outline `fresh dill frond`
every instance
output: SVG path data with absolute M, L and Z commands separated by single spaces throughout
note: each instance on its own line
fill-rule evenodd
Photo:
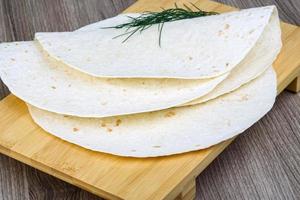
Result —
M 130 20 L 129 22 L 110 27 L 103 27 L 106 28 L 125 29 L 125 32 L 123 34 L 113 37 L 116 38 L 126 36 L 124 40 L 122 41 L 123 43 L 127 41 L 133 35 L 138 32 L 141 33 L 152 26 L 153 25 L 158 24 L 159 40 L 159 46 L 161 46 L 161 40 L 162 30 L 165 22 L 170 22 L 184 19 L 188 19 L 219 14 L 215 12 L 210 12 L 204 11 L 199 8 L 195 5 L 191 3 L 189 4 L 197 10 L 195 11 L 194 11 L 189 7 L 187 5 L 183 4 L 184 8 L 180 8 L 175 4 L 175 8 L 167 9 L 162 8 L 162 12 L 145 12 L 140 15 L 140 16 L 135 18 L 130 16 L 126 16 L 131 19 Z

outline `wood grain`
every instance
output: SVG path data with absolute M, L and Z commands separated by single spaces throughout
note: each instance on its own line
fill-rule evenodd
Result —
M 281 20 L 282 20 L 291 24 L 300 25 L 300 1 L 298 0 L 215 0 L 218 2 L 233 6 L 233 7 L 242 8 L 247 8 L 261 6 L 272 5 L 276 5 L 277 9 L 278 9 Z
M 275 105 L 270 113 L 240 136 L 198 177 L 198 194 L 201 199 L 296 199 L 300 199 L 300 120 L 300 95 L 285 92 L 278 97 Z
M 295 168 L 299 168 L 299 152 L 296 147 L 299 147 L 299 143 L 291 143 L 299 140 L 299 126 L 294 123 L 292 117 L 300 117 L 293 112 L 299 113 L 299 110 L 291 112 L 287 112 L 288 116 L 282 125 L 281 121 L 271 119 L 273 123 L 271 128 L 263 125 L 259 126 L 256 125 L 249 130 L 255 129 L 249 137 L 255 133 L 263 132 L 273 135 L 277 127 L 284 127 L 275 135 L 280 139 L 275 141 L 273 146 L 267 142 L 269 138 L 257 139 L 261 145 L 255 145 L 254 154 L 265 159 L 268 158 L 267 164 L 273 164 L 277 162 L 285 162 L 285 155 L 289 156 L 293 162 L 289 162 L 285 165 L 292 167 L 281 168 L 281 172 L 286 175 L 280 177 L 282 181 L 278 183 L 276 178 L 270 179 L 268 171 L 260 169 L 260 166 L 265 167 L 263 160 L 251 157 L 254 161 L 248 162 L 246 166 L 236 164 L 246 160 L 249 155 L 248 151 L 244 152 L 244 146 L 248 144 L 250 149 L 252 143 L 248 143 L 249 138 L 243 139 L 242 135 L 243 145 L 239 145 L 234 152 L 225 157 L 223 162 L 219 161 L 218 168 L 207 172 L 203 182 L 200 175 L 200 184 L 198 188 L 198 195 L 206 199 L 217 199 L 220 197 L 229 199 L 237 197 L 237 199 L 244 198 L 248 199 L 252 197 L 250 192 L 247 192 L 247 188 L 251 187 L 250 191 L 254 191 L 256 184 L 264 184 L 264 189 L 257 190 L 255 198 L 270 196 L 270 191 L 277 195 L 278 199 L 288 197 L 291 199 L 298 196 L 297 191 L 291 193 L 292 184 L 297 188 L 299 181 L 299 174 Z M 80 26 L 97 20 L 104 16 L 110 16 L 114 15 L 122 9 L 116 6 L 125 5 L 118 1 L 45 1 L 25 1 L 21 3 L 17 1 L 2 0 L 0 4 L 0 40 L 5 41 L 32 39 L 32 35 L 35 31 L 62 30 L 72 30 Z M 4 199 L 62 199 L 66 198 L 70 199 L 88 199 L 96 197 L 56 179 L 25 166 L 5 156 L 1 156 L 10 170 L 6 171 L 1 177 L 1 194 Z M 290 135 L 291 125 L 295 133 L 295 140 L 285 142 L 296 145 L 291 147 L 292 151 L 279 151 L 277 146 L 282 145 L 281 138 Z M 281 112 L 286 112 L 287 107 L 297 105 L 299 109 L 299 104 L 294 102 L 279 108 L 279 112 L 273 114 L 276 119 L 281 115 Z M 270 151 L 276 151 L 276 159 L 272 159 L 268 157 L 269 151 L 262 150 L 266 145 Z M 272 168 L 267 168 L 277 175 L 279 167 Z M 296 96 L 287 96 L 289 100 L 293 98 L 300 99 Z M 24 24 L 18 19 L 26 18 Z M 232 172 L 232 167 L 236 167 L 236 173 Z M 287 184 L 289 178 L 294 181 Z M 236 187 L 244 189 L 241 191 L 237 190 Z M 290 102 L 283 99 L 283 103 Z M 210 186 L 216 184 L 216 188 Z M 208 191 L 207 195 L 202 193 Z M 229 197 L 226 193 L 232 194 Z M 272 190 L 267 188 L 272 186 Z M 237 150 L 240 154 L 236 154 Z M 234 157 L 234 161 L 230 160 Z M 228 186 L 228 182 L 232 187 Z M 281 187 L 285 187 L 284 191 Z
M 287 88 L 287 90 L 292 92 L 297 93 L 300 91 L 300 76 L 299 74 L 298 78 L 294 79 L 291 83 Z

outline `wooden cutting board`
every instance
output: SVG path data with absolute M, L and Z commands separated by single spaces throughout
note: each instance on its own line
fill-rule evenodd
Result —
M 0 152 L 61 179 L 108 199 L 193 199 L 195 195 L 195 178 L 233 139 L 224 142 L 204 150 L 172 156 L 165 157 L 140 159 L 119 157 L 88 150 L 61 140 L 41 130 L 31 119 L 24 103 L 12 95 L 10 95 L 0 102 Z M 300 75 L 300 28 L 289 24 L 281 23 L 282 31 L 283 48 L 280 55 L 274 64 L 278 79 L 278 94 L 292 82 L 290 89 L 294 91 L 299 90 L 300 82 L 296 77 Z M 174 1 L 168 0 L 140 0 L 124 12 L 139 12 L 153 10 L 158 10 L 162 7 L 169 8 L 174 6 Z M 209 11 L 226 12 L 234 9 L 233 8 L 217 3 L 205 0 L 199 1 L 188 0 L 192 2 L 202 9 Z M 176 1 L 179 6 L 184 1 Z

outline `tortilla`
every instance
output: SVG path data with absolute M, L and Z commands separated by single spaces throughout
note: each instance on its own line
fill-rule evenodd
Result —
M 140 34 L 135 34 L 123 44 L 124 37 L 113 38 L 123 33 L 124 29 L 99 29 L 88 31 L 65 32 L 53 33 L 36 33 L 35 37 L 45 51 L 53 58 L 73 68 L 90 75 L 98 77 L 147 78 L 169 78 L 192 79 L 201 79 L 215 77 L 230 71 L 240 63 L 254 46 L 264 31 L 273 13 L 276 13 L 276 8 L 273 6 L 249 9 L 211 16 L 176 21 L 165 23 L 162 33 L 161 48 L 158 43 L 158 25 L 154 25 Z
M 255 46 L 249 53 L 243 61 L 235 68 L 231 71 L 229 76 L 211 92 L 206 95 L 180 106 L 188 105 L 192 105 L 205 102 L 209 100 L 213 99 L 219 96 L 237 89 L 242 85 L 256 78 L 264 72 L 274 61 L 279 53 L 282 46 L 281 37 L 281 32 L 279 18 L 277 12 L 274 12 L 271 18 L 269 23 L 266 27 L 265 30 L 257 42 Z
M 174 108 L 162 111 L 140 114 L 99 119 L 71 117 L 56 114 L 38 109 L 29 105 L 29 109 L 34 121 L 46 131 L 64 140 L 81 146 L 88 149 L 122 156 L 143 157 L 151 157 L 175 154 L 202 149 L 218 143 L 233 137 L 242 132 L 253 124 L 266 114 L 271 108 L 275 100 L 276 94 L 276 75 L 273 69 L 269 68 L 265 73 L 254 80 L 235 91 L 210 101 L 192 106 L 178 108 Z
M 189 102 L 182 105 L 178 105 L 177 107 L 196 104 L 204 102 L 215 98 L 219 96 L 232 91 L 238 88 L 242 85 L 254 79 L 260 75 L 272 64 L 276 57 L 279 53 L 282 46 L 281 39 L 281 32 L 279 19 L 278 14 L 276 9 L 274 11 L 270 18 L 269 22 L 265 28 L 264 32 L 262 34 L 255 45 L 242 61 L 231 71 L 229 76 L 223 81 L 211 92 L 206 95 Z M 122 14 L 118 17 L 111 18 L 98 22 L 85 26 L 76 31 L 87 31 L 96 30 L 105 27 L 111 26 L 116 24 L 125 23 L 129 21 L 130 17 L 137 17 L 140 15 L 131 13 L 129 14 Z
M 85 117 L 103 117 L 144 112 L 169 108 L 181 104 L 185 103 L 204 95 L 213 90 L 220 82 L 226 78 L 228 74 L 223 75 L 212 79 L 198 80 L 162 79 L 118 79 L 96 78 L 90 76 L 51 60 L 42 54 L 37 46 L 34 42 L 17 42 L 13 43 L 4 43 L 0 44 L 0 76 L 13 94 L 27 102 L 41 109 L 61 114 Z

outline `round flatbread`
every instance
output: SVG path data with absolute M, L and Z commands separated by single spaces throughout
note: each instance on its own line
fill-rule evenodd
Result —
M 158 25 L 154 25 L 141 33 L 134 34 L 124 43 L 124 37 L 114 37 L 124 33 L 125 29 L 98 29 L 87 31 L 64 32 L 50 33 L 36 33 L 35 37 L 43 49 L 54 59 L 80 71 L 96 77 L 149 78 L 169 78 L 192 79 L 202 79 L 216 77 L 228 72 L 238 65 L 255 45 L 269 22 L 270 18 L 277 9 L 273 6 L 254 8 L 217 15 L 169 22 L 164 23 L 161 40 L 161 46 L 159 43 Z M 122 14 L 119 18 L 128 20 Z
M 231 71 L 229 76 L 217 86 L 214 90 L 209 93 L 190 102 L 176 106 L 179 107 L 188 105 L 192 105 L 204 102 L 215 98 L 219 96 L 232 91 L 238 88 L 242 85 L 254 79 L 260 75 L 272 64 L 276 57 L 279 53 L 282 46 L 280 24 L 277 10 L 275 9 L 270 18 L 269 22 L 265 28 L 264 32 L 262 34 L 255 45 L 251 50 L 239 64 Z M 130 13 L 128 14 L 122 14 L 116 17 L 111 18 L 85 26 L 76 31 L 92 31 L 106 27 L 110 26 L 113 24 L 118 24 L 130 21 L 130 17 L 138 17 L 139 14 Z
M 72 117 L 56 114 L 38 109 L 29 105 L 29 109 L 34 121 L 46 131 L 64 140 L 81 146 L 88 149 L 122 156 L 143 157 L 151 157 L 175 154 L 206 148 L 237 135 L 248 128 L 262 117 L 271 109 L 276 97 L 276 75 L 273 69 L 269 68 L 265 73 L 254 80 L 235 91 L 205 103 L 192 106 L 170 109 L 162 111 L 134 115 L 97 119 Z
M 61 114 L 85 117 L 103 117 L 145 112 L 164 109 L 176 106 L 190 101 L 206 94 L 213 90 L 219 83 L 227 77 L 228 73 L 212 79 L 196 80 L 170 79 L 120 79 L 98 78 L 87 75 L 55 61 L 53 61 L 43 54 L 34 42 L 16 42 L 14 43 L 4 43 L 0 44 L 0 76 L 3 81 L 9 88 L 12 93 L 27 102 L 41 109 Z
M 265 30 L 259 39 L 254 47 L 244 59 L 231 71 L 229 76 L 223 81 L 212 91 L 206 95 L 198 98 L 190 102 L 177 106 L 178 107 L 188 105 L 192 105 L 202 103 L 210 100 L 227 93 L 235 90 L 244 84 L 256 78 L 262 74 L 274 61 L 279 53 L 282 46 L 281 37 L 281 32 L 279 18 L 276 10 L 271 17 L 269 23 L 266 27 Z

